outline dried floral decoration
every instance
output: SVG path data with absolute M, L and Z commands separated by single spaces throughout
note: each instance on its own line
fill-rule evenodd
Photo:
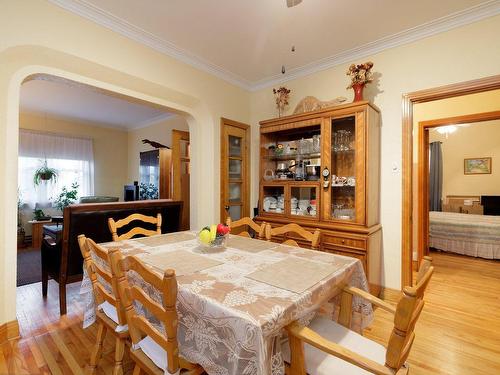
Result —
M 289 102 L 288 102 L 291 90 L 287 89 L 287 88 L 283 86 L 276 89 L 273 88 L 273 93 L 275 96 L 276 106 L 278 110 L 279 115 L 281 118 L 282 111 L 283 113 L 285 107 L 289 105 Z
M 365 84 L 373 81 L 371 69 L 374 64 L 370 61 L 367 62 L 362 64 L 354 65 L 356 64 L 351 64 L 346 74 L 351 77 L 351 82 L 347 89 L 351 88 L 357 84 Z

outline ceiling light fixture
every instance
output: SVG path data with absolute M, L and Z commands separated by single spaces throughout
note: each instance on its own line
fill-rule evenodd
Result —
M 458 128 L 456 125 L 447 125 L 449 126 L 444 126 L 436 128 L 436 129 L 438 133 L 446 135 L 446 137 L 447 139 L 449 135 L 455 132 Z
M 287 7 L 290 8 L 295 6 L 301 3 L 303 1 L 301 0 L 286 0 Z

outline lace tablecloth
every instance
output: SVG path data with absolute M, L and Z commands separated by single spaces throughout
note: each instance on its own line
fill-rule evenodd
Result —
M 224 251 L 205 253 L 198 245 L 194 232 L 182 232 L 161 236 L 165 239 L 148 243 L 139 239 L 102 244 L 106 248 L 120 248 L 123 254 L 133 254 L 146 259 L 149 254 L 183 250 L 218 260 L 219 265 L 195 273 L 178 276 L 178 302 L 179 328 L 178 335 L 180 354 L 189 361 L 201 364 L 209 375 L 243 375 L 266 374 L 279 375 L 284 374 L 280 343 L 284 327 L 297 319 L 307 325 L 321 305 L 329 301 L 335 306 L 339 304 L 339 288 L 346 284 L 368 291 L 368 285 L 361 262 L 357 259 L 273 243 L 231 236 Z M 254 280 L 246 276 L 271 264 L 290 258 L 307 260 L 323 265 L 335 265 L 335 271 L 302 293 L 296 293 Z M 373 314 L 371 305 L 362 299 L 353 298 L 353 329 L 362 329 L 372 321 Z M 86 303 L 84 328 L 95 322 L 95 308 L 89 279 L 85 274 L 81 292 L 85 295 Z M 145 288 L 152 298 L 159 298 L 151 288 Z

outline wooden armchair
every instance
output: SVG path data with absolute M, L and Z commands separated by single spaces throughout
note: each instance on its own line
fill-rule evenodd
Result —
M 137 235 L 152 236 L 161 234 L 161 230 L 162 220 L 161 214 L 158 213 L 156 217 L 148 216 L 140 214 L 134 213 L 123 219 L 116 221 L 112 218 L 108 218 L 108 225 L 110 230 L 112 234 L 113 241 L 119 241 L 128 239 L 132 238 Z M 130 224 L 133 221 L 140 221 L 156 225 L 156 231 L 143 228 L 139 227 L 135 227 L 125 233 L 121 235 L 116 234 L 119 229 Z
M 343 374 L 363 374 L 367 372 L 381 375 L 408 374 L 408 368 L 405 363 L 413 343 L 415 335 L 414 328 L 424 305 L 423 297 L 425 289 L 431 278 L 434 268 L 430 266 L 415 287 L 405 287 L 396 308 L 382 304 L 379 306 L 395 313 L 394 326 L 386 349 L 382 346 L 350 330 L 344 326 L 325 318 L 315 318 L 309 327 L 304 327 L 295 322 L 287 327 L 289 338 L 289 345 L 284 344 L 282 348 L 283 357 L 290 365 L 287 369 L 288 375 L 318 375 Z
M 113 370 L 113 375 L 119 375 L 123 374 L 123 369 L 122 365 L 125 347 L 129 335 L 124 308 L 121 307 L 116 278 L 111 275 L 111 268 L 108 259 L 108 252 L 98 245 L 92 240 L 87 238 L 83 235 L 78 235 L 78 241 L 82 255 L 84 259 L 84 266 L 92 283 L 95 301 L 97 306 L 96 316 L 98 329 L 95 346 L 90 359 L 90 365 L 89 374 L 95 374 L 97 370 L 97 364 L 102 356 L 103 344 L 107 332 L 112 333 L 115 337 L 115 364 Z
M 341 299 L 341 304 L 338 322 L 349 329 L 350 325 L 352 300 L 354 294 L 368 301 L 377 307 L 393 314 L 393 316 L 396 312 L 396 306 L 386 302 L 361 289 L 347 286 L 343 288 L 343 293 Z M 430 268 L 433 273 L 432 257 L 424 256 L 419 269 L 416 280 L 416 285 L 420 284 L 427 276 Z M 421 292 L 424 294 L 429 282 L 427 280 L 422 286 Z
M 264 239 L 265 235 L 265 231 L 266 225 L 264 221 L 260 226 L 251 219 L 249 217 L 245 217 L 233 222 L 231 218 L 228 215 L 226 222 L 226 224 L 231 230 L 232 233 L 234 229 L 242 228 L 242 226 L 245 230 L 239 232 L 234 234 L 245 237 L 252 238 L 247 228 L 251 228 L 256 234 L 258 239 Z
M 177 374 L 180 369 L 186 369 L 185 375 L 197 375 L 205 372 L 201 366 L 190 363 L 179 356 L 177 337 L 178 318 L 176 309 L 177 293 L 177 282 L 174 270 L 166 270 L 162 277 L 145 266 L 137 257 L 131 256 L 123 257 L 117 248 L 109 251 L 113 272 L 117 278 L 119 293 L 123 302 L 132 342 L 131 357 L 135 362 L 134 375 L 145 373 L 152 375 Z M 131 270 L 161 293 L 162 305 L 147 295 L 145 291 L 136 285 L 132 286 L 128 283 L 127 274 Z M 165 332 L 161 332 L 144 317 L 137 312 L 134 306 L 136 301 L 163 325 Z
M 306 230 L 297 224 L 293 223 L 276 228 L 272 228 L 270 224 L 267 223 L 265 233 L 266 240 L 270 241 L 273 236 L 281 235 L 285 235 L 285 236 L 289 233 L 294 233 L 298 235 L 307 241 L 311 242 L 311 248 L 315 250 L 319 249 L 321 233 L 319 229 L 317 229 L 312 233 Z M 299 247 L 298 243 L 293 239 L 287 239 L 282 243 L 286 245 Z

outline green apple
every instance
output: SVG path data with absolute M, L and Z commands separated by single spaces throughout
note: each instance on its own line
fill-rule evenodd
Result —
M 203 229 L 199 234 L 199 239 L 201 243 L 206 244 L 208 245 L 211 241 L 211 231 L 207 230 L 208 229 Z

